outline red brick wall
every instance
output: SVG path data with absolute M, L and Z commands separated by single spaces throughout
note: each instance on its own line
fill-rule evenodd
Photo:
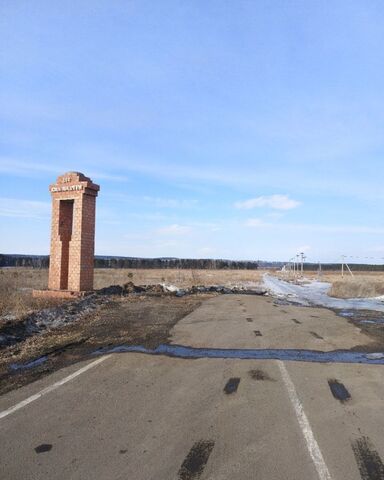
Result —
M 92 183 L 90 179 L 81 174 L 74 172 L 70 172 L 59 177 L 56 184 L 50 186 L 52 197 L 52 212 L 51 245 L 49 280 L 49 289 L 60 290 L 84 291 L 93 289 L 94 240 L 95 236 L 95 216 L 96 198 L 99 186 Z

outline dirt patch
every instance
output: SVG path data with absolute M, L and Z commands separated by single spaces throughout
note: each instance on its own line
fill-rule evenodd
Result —
M 47 331 L 39 335 L 30 336 L 23 341 L 7 347 L 0 351 L 0 394 L 31 382 L 46 374 L 79 361 L 86 359 L 93 352 L 99 348 L 123 344 L 130 345 L 141 345 L 151 348 L 167 342 L 171 329 L 178 321 L 198 307 L 204 300 L 213 295 L 205 295 L 199 294 L 186 297 L 164 296 L 143 296 L 109 297 L 108 302 L 100 304 L 97 309 L 84 314 L 74 322 Z

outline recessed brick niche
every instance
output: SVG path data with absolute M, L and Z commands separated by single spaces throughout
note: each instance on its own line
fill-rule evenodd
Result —
M 58 297 L 66 297 L 79 296 L 93 290 L 94 256 L 95 222 L 95 216 L 96 198 L 100 187 L 92 182 L 90 178 L 78 172 L 69 172 L 58 177 L 56 183 L 49 186 L 52 199 L 52 213 L 50 258 L 48 290 L 38 290 L 33 291 L 33 296 Z

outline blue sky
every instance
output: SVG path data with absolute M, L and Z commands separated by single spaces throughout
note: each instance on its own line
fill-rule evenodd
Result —
M 83 172 L 102 186 L 97 205 L 96 254 L 137 256 L 168 256 L 284 260 L 303 250 L 311 261 L 338 261 L 341 254 L 360 257 L 384 258 L 383 182 L 384 172 L 384 5 L 382 1 L 241 0 L 195 1 L 142 0 L 138 1 L 64 0 L 0 1 L 0 253 L 49 253 L 50 200 L 47 187 L 58 175 L 71 170 Z

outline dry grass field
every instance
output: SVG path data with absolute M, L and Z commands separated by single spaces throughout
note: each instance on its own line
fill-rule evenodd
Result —
M 95 269 L 94 288 L 98 289 L 117 284 L 121 285 L 130 281 L 136 284 L 154 284 L 163 283 L 175 285 L 179 287 L 189 287 L 193 285 L 231 285 L 261 282 L 265 270 L 196 270 L 174 269 Z M 1 268 L 0 273 L 0 317 L 10 314 L 19 317 L 29 312 L 54 305 L 64 300 L 32 299 L 32 289 L 47 289 L 48 275 L 48 269 L 16 268 Z M 317 272 L 305 272 L 305 277 L 333 283 L 330 295 L 340 298 L 357 298 L 372 297 L 384 295 L 384 273 L 378 272 L 358 272 L 352 277 L 347 274 L 342 278 L 340 272 L 325 272 L 319 277 Z M 281 276 L 280 272 L 276 272 L 277 276 Z
M 341 298 L 357 298 L 378 297 L 384 295 L 384 274 L 370 274 L 356 275 L 353 277 L 347 277 L 332 280 L 332 287 L 329 293 L 330 296 Z
M 309 272 L 305 271 L 305 277 L 314 280 L 319 280 L 325 282 L 331 283 L 332 285 L 329 295 L 338 298 L 363 298 L 376 297 L 384 295 L 384 272 L 354 272 L 353 278 L 347 271 L 342 278 L 340 271 L 323 272 L 319 277 L 318 272 Z M 279 274 L 282 279 L 283 277 Z
M 122 285 L 130 281 L 136 284 L 154 284 L 163 283 L 175 285 L 179 287 L 189 287 L 193 285 L 234 285 L 241 282 L 249 282 L 256 283 L 260 282 L 263 272 L 259 270 L 194 270 L 172 269 L 95 269 L 94 288 L 98 289 L 117 284 Z M 47 289 L 48 277 L 48 269 L 18 268 L 1 268 L 0 273 L 0 317 L 10 314 L 19 317 L 29 312 L 50 306 L 63 301 L 32 298 L 32 289 Z
M 251 282 L 260 283 L 264 271 L 258 270 L 197 270 L 175 269 L 95 269 L 94 287 L 97 289 L 114 284 L 123 284 L 130 281 L 136 284 L 154 284 L 163 283 L 175 285 L 179 287 L 190 287 L 194 285 L 234 285 L 240 282 Z

